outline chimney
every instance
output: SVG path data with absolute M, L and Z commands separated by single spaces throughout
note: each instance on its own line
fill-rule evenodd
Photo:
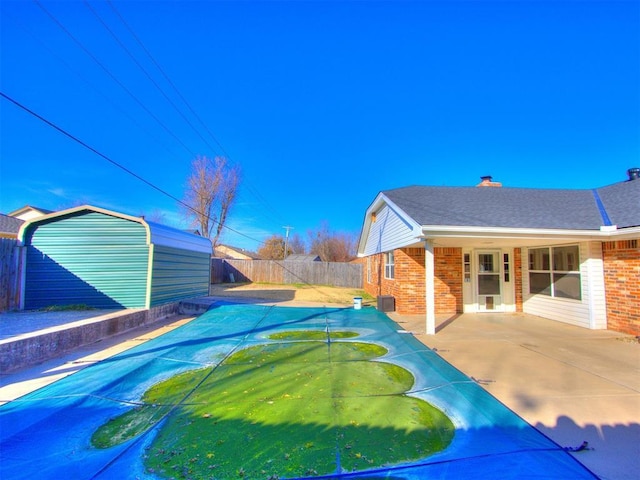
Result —
M 478 184 L 477 187 L 502 187 L 502 184 L 499 182 L 493 182 L 492 180 L 492 176 L 481 176 L 481 183 Z
M 629 181 L 636 180 L 640 177 L 640 168 L 636 167 L 628 169 L 627 174 L 628 172 L 628 179 Z

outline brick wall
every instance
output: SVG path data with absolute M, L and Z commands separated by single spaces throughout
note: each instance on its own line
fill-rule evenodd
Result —
M 463 311 L 462 290 L 462 252 L 461 248 L 437 248 L 434 249 L 434 256 L 435 266 L 434 270 L 435 282 L 435 309 L 436 313 L 441 314 L 461 313 Z
M 425 248 L 405 248 L 394 250 L 395 264 L 395 279 L 384 279 L 384 254 L 378 254 L 370 257 L 371 273 L 371 282 L 368 281 L 366 258 L 358 260 L 363 263 L 364 281 L 364 290 L 373 296 L 386 295 L 394 295 L 397 312 L 404 315 L 419 314 L 424 314 L 426 310 L 425 287 Z M 451 313 L 462 312 L 462 253 L 460 248 L 434 248 L 435 306 L 436 313 Z
M 635 335 L 640 335 L 640 241 L 636 240 L 603 242 L 603 256 L 608 329 Z
M 396 269 L 396 311 L 401 314 L 424 314 L 426 310 L 425 287 L 425 248 L 404 248 L 395 251 Z
M 523 297 L 522 274 L 522 248 L 515 248 L 513 258 L 513 267 L 515 298 L 516 312 L 523 312 Z

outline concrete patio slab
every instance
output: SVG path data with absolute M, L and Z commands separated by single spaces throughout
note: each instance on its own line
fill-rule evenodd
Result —
M 467 314 L 438 318 L 437 335 L 425 335 L 425 320 L 423 316 L 401 316 L 391 312 L 391 318 L 450 363 L 480 383 L 484 388 L 532 425 L 562 446 L 576 447 L 586 440 L 590 448 L 574 454 L 576 458 L 603 479 L 637 479 L 640 468 L 640 346 L 636 338 L 611 331 L 585 329 L 524 314 Z

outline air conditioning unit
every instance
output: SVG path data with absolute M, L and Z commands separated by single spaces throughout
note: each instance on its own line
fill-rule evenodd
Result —
M 383 295 L 377 297 L 377 307 L 378 311 L 385 312 L 391 312 L 395 311 L 395 300 L 393 296 L 389 295 Z

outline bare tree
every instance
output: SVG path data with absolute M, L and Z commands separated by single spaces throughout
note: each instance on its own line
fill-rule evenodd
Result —
M 351 234 L 340 232 L 332 232 L 329 227 L 326 221 L 321 223 L 320 228 L 316 231 L 308 231 L 309 241 L 309 252 L 320 256 L 322 261 L 331 262 L 347 262 L 355 258 L 355 252 L 356 244 L 355 237 Z
M 288 246 L 288 254 L 306 254 L 306 248 L 304 242 L 300 236 L 300 235 L 296 233 L 290 238 Z
M 197 156 L 192 163 L 192 168 L 185 191 L 184 203 L 189 206 L 184 208 L 185 215 L 193 227 L 197 227 L 202 235 L 211 239 L 213 248 L 217 246 L 219 238 L 227 220 L 229 212 L 235 201 L 240 180 L 240 168 L 236 165 L 230 165 L 226 158 L 217 156 L 213 160 L 205 156 Z

